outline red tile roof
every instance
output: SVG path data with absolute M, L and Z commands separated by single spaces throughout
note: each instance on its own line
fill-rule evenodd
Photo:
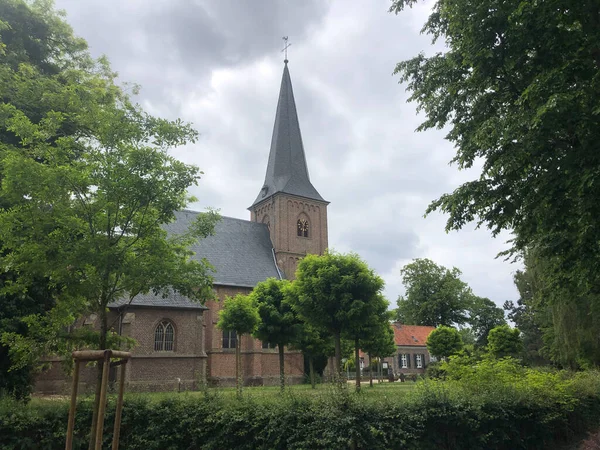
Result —
M 398 346 L 426 346 L 426 341 L 428 336 L 436 327 L 427 326 L 403 325 L 399 323 L 395 323 L 391 326 L 393 327 L 395 343 Z

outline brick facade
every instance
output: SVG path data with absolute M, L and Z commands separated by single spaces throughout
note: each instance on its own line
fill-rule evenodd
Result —
M 251 220 L 257 222 L 268 224 L 271 238 L 275 251 L 277 263 L 288 279 L 294 279 L 298 261 L 308 254 L 322 255 L 328 247 L 327 208 L 327 203 L 315 200 L 311 200 L 283 193 L 278 193 L 264 201 L 253 206 L 251 210 Z M 307 220 L 309 227 L 308 237 L 298 236 L 297 229 L 298 220 Z
M 223 331 L 215 326 L 218 320 L 218 311 L 222 308 L 223 300 L 228 296 L 233 296 L 237 294 L 248 294 L 251 290 L 250 288 L 219 286 L 215 286 L 215 292 L 219 301 L 209 301 L 206 305 L 210 309 L 205 311 L 206 345 L 208 359 L 208 381 L 211 385 L 230 386 L 235 384 L 235 349 L 223 348 Z M 260 341 L 247 335 L 242 337 L 241 345 L 243 378 L 246 385 L 264 385 L 277 384 L 279 380 L 279 358 L 277 349 L 263 349 Z M 304 376 L 303 355 L 296 351 L 286 351 L 284 363 L 287 381 L 292 384 L 302 382 Z

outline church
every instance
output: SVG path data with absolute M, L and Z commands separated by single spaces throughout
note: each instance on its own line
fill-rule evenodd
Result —
M 213 386 L 230 386 L 235 384 L 235 349 L 238 337 L 235 332 L 217 329 L 218 312 L 227 296 L 250 293 L 256 284 L 271 277 L 293 279 L 299 259 L 308 254 L 323 254 L 328 246 L 327 210 L 328 202 L 323 199 L 310 181 L 288 65 L 285 59 L 265 180 L 256 198 L 249 207 L 250 220 L 223 217 L 216 226 L 214 235 L 201 240 L 192 248 L 196 258 L 206 258 L 214 268 L 214 292 L 219 301 L 209 300 L 203 305 L 176 294 L 165 298 L 149 294 L 135 297 L 131 304 L 114 303 L 109 307 L 117 333 L 133 338 L 137 343 L 127 368 L 126 384 L 129 391 L 195 389 L 206 383 Z M 278 350 L 249 336 L 242 336 L 241 347 L 244 385 L 265 385 L 279 383 Z M 55 363 L 51 369 L 41 374 L 36 385 L 37 392 L 51 393 L 68 392 L 69 383 Z M 300 352 L 285 350 L 285 371 L 289 383 L 300 383 L 304 375 L 303 356 Z M 184 210 L 176 213 L 176 220 L 167 226 L 167 232 L 175 234 L 184 233 L 198 212 Z M 84 326 L 94 326 L 97 318 L 93 315 L 85 319 Z M 94 380 L 90 370 L 89 377 L 82 374 L 83 382 Z

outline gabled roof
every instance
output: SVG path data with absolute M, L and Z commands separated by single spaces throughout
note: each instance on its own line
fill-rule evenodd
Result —
M 395 345 L 400 346 L 426 346 L 427 337 L 436 327 L 428 326 L 405 325 L 398 323 L 394 323 L 393 326 Z
M 212 274 L 215 285 L 246 287 L 252 288 L 258 283 L 271 277 L 282 278 L 276 266 L 269 231 L 266 224 L 259 223 L 228 217 L 222 217 L 215 227 L 215 234 L 199 241 L 190 248 L 195 253 L 194 258 L 198 259 L 206 258 L 216 271 Z M 166 298 L 149 293 L 135 297 L 131 306 L 160 307 L 170 307 L 196 309 L 204 309 L 200 304 L 176 293 L 169 294 Z M 176 220 L 165 227 L 168 233 L 172 235 L 185 233 L 188 229 L 191 222 L 198 216 L 198 212 L 187 210 L 175 212 Z M 124 300 L 108 305 L 113 308 L 122 306 L 127 302 Z
M 310 181 L 303 145 L 297 113 L 288 67 L 286 62 L 284 68 L 274 126 L 267 169 L 264 184 L 256 199 L 251 207 L 279 192 L 295 195 L 315 200 L 324 201 Z
M 195 258 L 206 258 L 215 269 L 214 277 L 214 284 L 231 286 L 252 287 L 270 277 L 280 278 L 275 262 L 272 243 L 267 225 L 260 223 L 228 217 L 222 217 L 215 227 L 215 234 L 199 241 L 190 248 L 195 254 Z M 176 213 L 176 220 L 165 227 L 168 233 L 177 234 L 182 234 L 186 232 L 191 222 L 198 216 L 198 212 L 186 210 Z

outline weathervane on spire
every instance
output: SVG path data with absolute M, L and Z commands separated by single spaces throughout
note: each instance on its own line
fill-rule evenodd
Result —
M 292 45 L 293 44 L 288 44 L 288 36 L 287 36 L 282 37 L 282 38 L 284 42 L 284 48 L 280 51 L 285 52 L 285 56 L 284 63 L 286 63 L 286 65 L 288 61 L 287 52 L 288 47 Z

